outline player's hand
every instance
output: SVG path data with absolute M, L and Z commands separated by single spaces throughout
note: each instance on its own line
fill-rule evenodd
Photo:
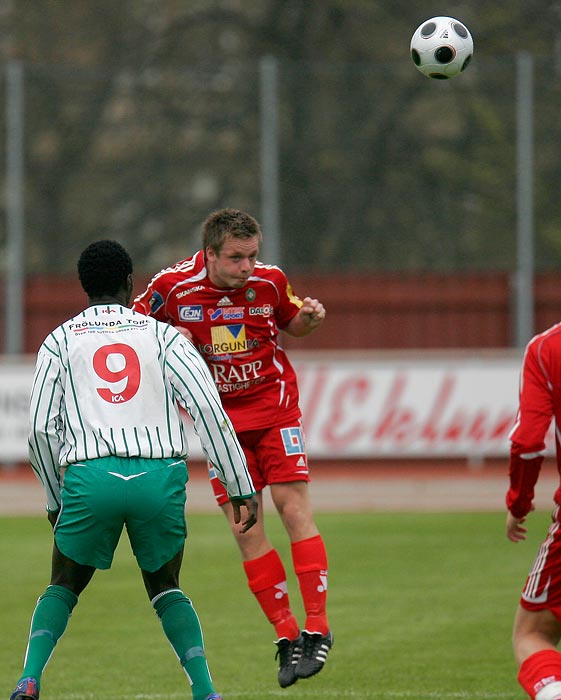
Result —
M 526 539 L 527 529 L 523 525 L 525 522 L 526 516 L 519 518 L 515 517 L 510 511 L 507 513 L 506 528 L 506 535 L 508 539 L 515 543 Z M 532 504 L 532 512 L 535 508 L 533 504 Z
M 184 327 L 180 326 L 175 326 L 176 330 L 189 340 L 191 341 L 193 340 L 193 336 L 190 330 Z
M 239 531 L 241 533 L 247 532 L 251 527 L 257 523 L 258 515 L 258 500 L 253 496 L 249 498 L 234 498 L 230 499 L 233 507 L 234 522 L 238 525 L 241 521 L 242 526 Z M 247 509 L 247 516 L 246 520 L 242 521 L 241 510 L 242 505 Z
M 321 325 L 326 315 L 326 311 L 322 303 L 315 299 L 308 297 L 306 297 L 302 300 L 303 304 L 299 311 L 303 322 L 311 331 Z

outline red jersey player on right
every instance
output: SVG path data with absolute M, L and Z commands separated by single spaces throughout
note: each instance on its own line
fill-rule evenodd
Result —
M 259 503 L 258 523 L 241 538 L 236 530 L 228 497 L 209 464 L 211 480 L 217 500 L 227 516 L 241 553 L 249 587 L 276 632 L 279 662 L 278 681 L 283 688 L 319 672 L 323 667 L 333 641 L 326 614 L 327 576 L 327 555 L 323 540 L 314 521 L 308 486 L 309 475 L 301 422 L 296 375 L 277 338 L 281 330 L 298 338 L 319 328 L 325 317 L 325 309 L 318 300 L 308 297 L 302 300 L 294 294 L 283 271 L 256 261 L 262 234 L 256 219 L 239 210 L 225 209 L 211 214 L 203 224 L 203 249 L 157 274 L 142 294 L 135 299 L 134 309 L 175 326 L 189 336 L 208 364 L 227 412 L 246 455 Z M 262 491 L 267 485 L 290 541 L 292 561 L 302 597 L 306 618 L 302 630 L 290 608 L 285 569 L 280 557 L 264 531 Z
M 506 499 L 507 509 L 506 535 L 513 543 L 526 539 L 525 518 L 533 509 L 534 489 L 538 479 L 545 452 L 545 438 L 553 417 L 556 424 L 556 442 L 557 468 L 561 477 L 561 444 L 559 431 L 561 426 L 561 324 L 557 324 L 531 340 L 526 349 L 521 376 L 519 409 L 515 426 L 511 433 L 510 484 Z M 514 622 L 513 643 L 515 658 L 519 668 L 518 681 L 532 700 L 561 700 L 561 653 L 556 649 L 561 639 L 561 484 L 554 494 L 555 506 L 552 515 L 552 523 L 526 580 Z

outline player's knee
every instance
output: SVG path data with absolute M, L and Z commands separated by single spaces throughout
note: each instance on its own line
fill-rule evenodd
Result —
M 178 604 L 185 604 L 192 605 L 190 599 L 186 597 L 180 589 L 170 589 L 161 592 L 152 599 L 151 598 L 151 603 L 160 619 L 161 619 L 165 612 L 172 606 Z
M 285 528 L 289 534 L 298 535 L 297 539 L 301 539 L 312 536 L 318 532 L 316 528 L 311 508 L 304 506 L 296 500 L 294 503 L 285 503 L 278 511 Z

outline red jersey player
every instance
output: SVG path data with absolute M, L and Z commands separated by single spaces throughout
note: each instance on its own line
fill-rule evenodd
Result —
M 224 209 L 210 214 L 202 226 L 203 249 L 157 274 L 142 294 L 135 299 L 134 309 L 185 330 L 207 362 L 245 453 L 260 505 L 258 523 L 241 538 L 234 525 L 231 505 L 210 464 L 211 481 L 218 502 L 226 513 L 240 550 L 249 587 L 276 631 L 279 662 L 278 681 L 283 688 L 322 670 L 333 641 L 326 614 L 327 556 L 323 540 L 314 521 L 308 486 L 309 476 L 301 424 L 296 375 L 279 342 L 279 331 L 301 338 L 321 326 L 326 310 L 318 300 L 307 297 L 301 300 L 293 292 L 282 269 L 256 261 L 263 234 L 254 218 L 237 209 Z M 292 560 L 303 601 L 306 619 L 302 630 L 290 608 L 284 564 L 265 533 L 263 518 L 262 489 L 269 486 L 272 499 L 290 539 Z
M 556 436 L 557 468 L 561 475 L 561 444 L 558 430 L 561 425 L 561 323 L 532 339 L 526 349 L 521 376 L 519 409 L 515 425 L 511 433 L 510 484 L 506 500 L 508 510 L 506 526 L 507 537 L 515 543 L 526 538 L 525 518 L 533 508 L 534 488 L 539 475 L 545 449 L 545 437 L 553 417 L 557 425 Z M 519 667 L 518 680 L 530 697 L 536 700 L 561 700 L 561 654 L 557 649 L 561 634 L 561 485 L 554 494 L 555 507 L 552 514 L 552 523 L 527 578 L 515 619 L 513 637 L 514 654 Z

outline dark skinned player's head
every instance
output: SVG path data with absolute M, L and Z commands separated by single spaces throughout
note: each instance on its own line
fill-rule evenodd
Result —
M 132 276 L 133 268 L 132 261 L 127 251 L 118 242 L 109 240 L 101 240 L 90 244 L 80 255 L 77 266 L 79 279 L 83 288 L 89 299 L 98 299 L 108 297 L 116 297 L 120 293 L 132 291 Z

